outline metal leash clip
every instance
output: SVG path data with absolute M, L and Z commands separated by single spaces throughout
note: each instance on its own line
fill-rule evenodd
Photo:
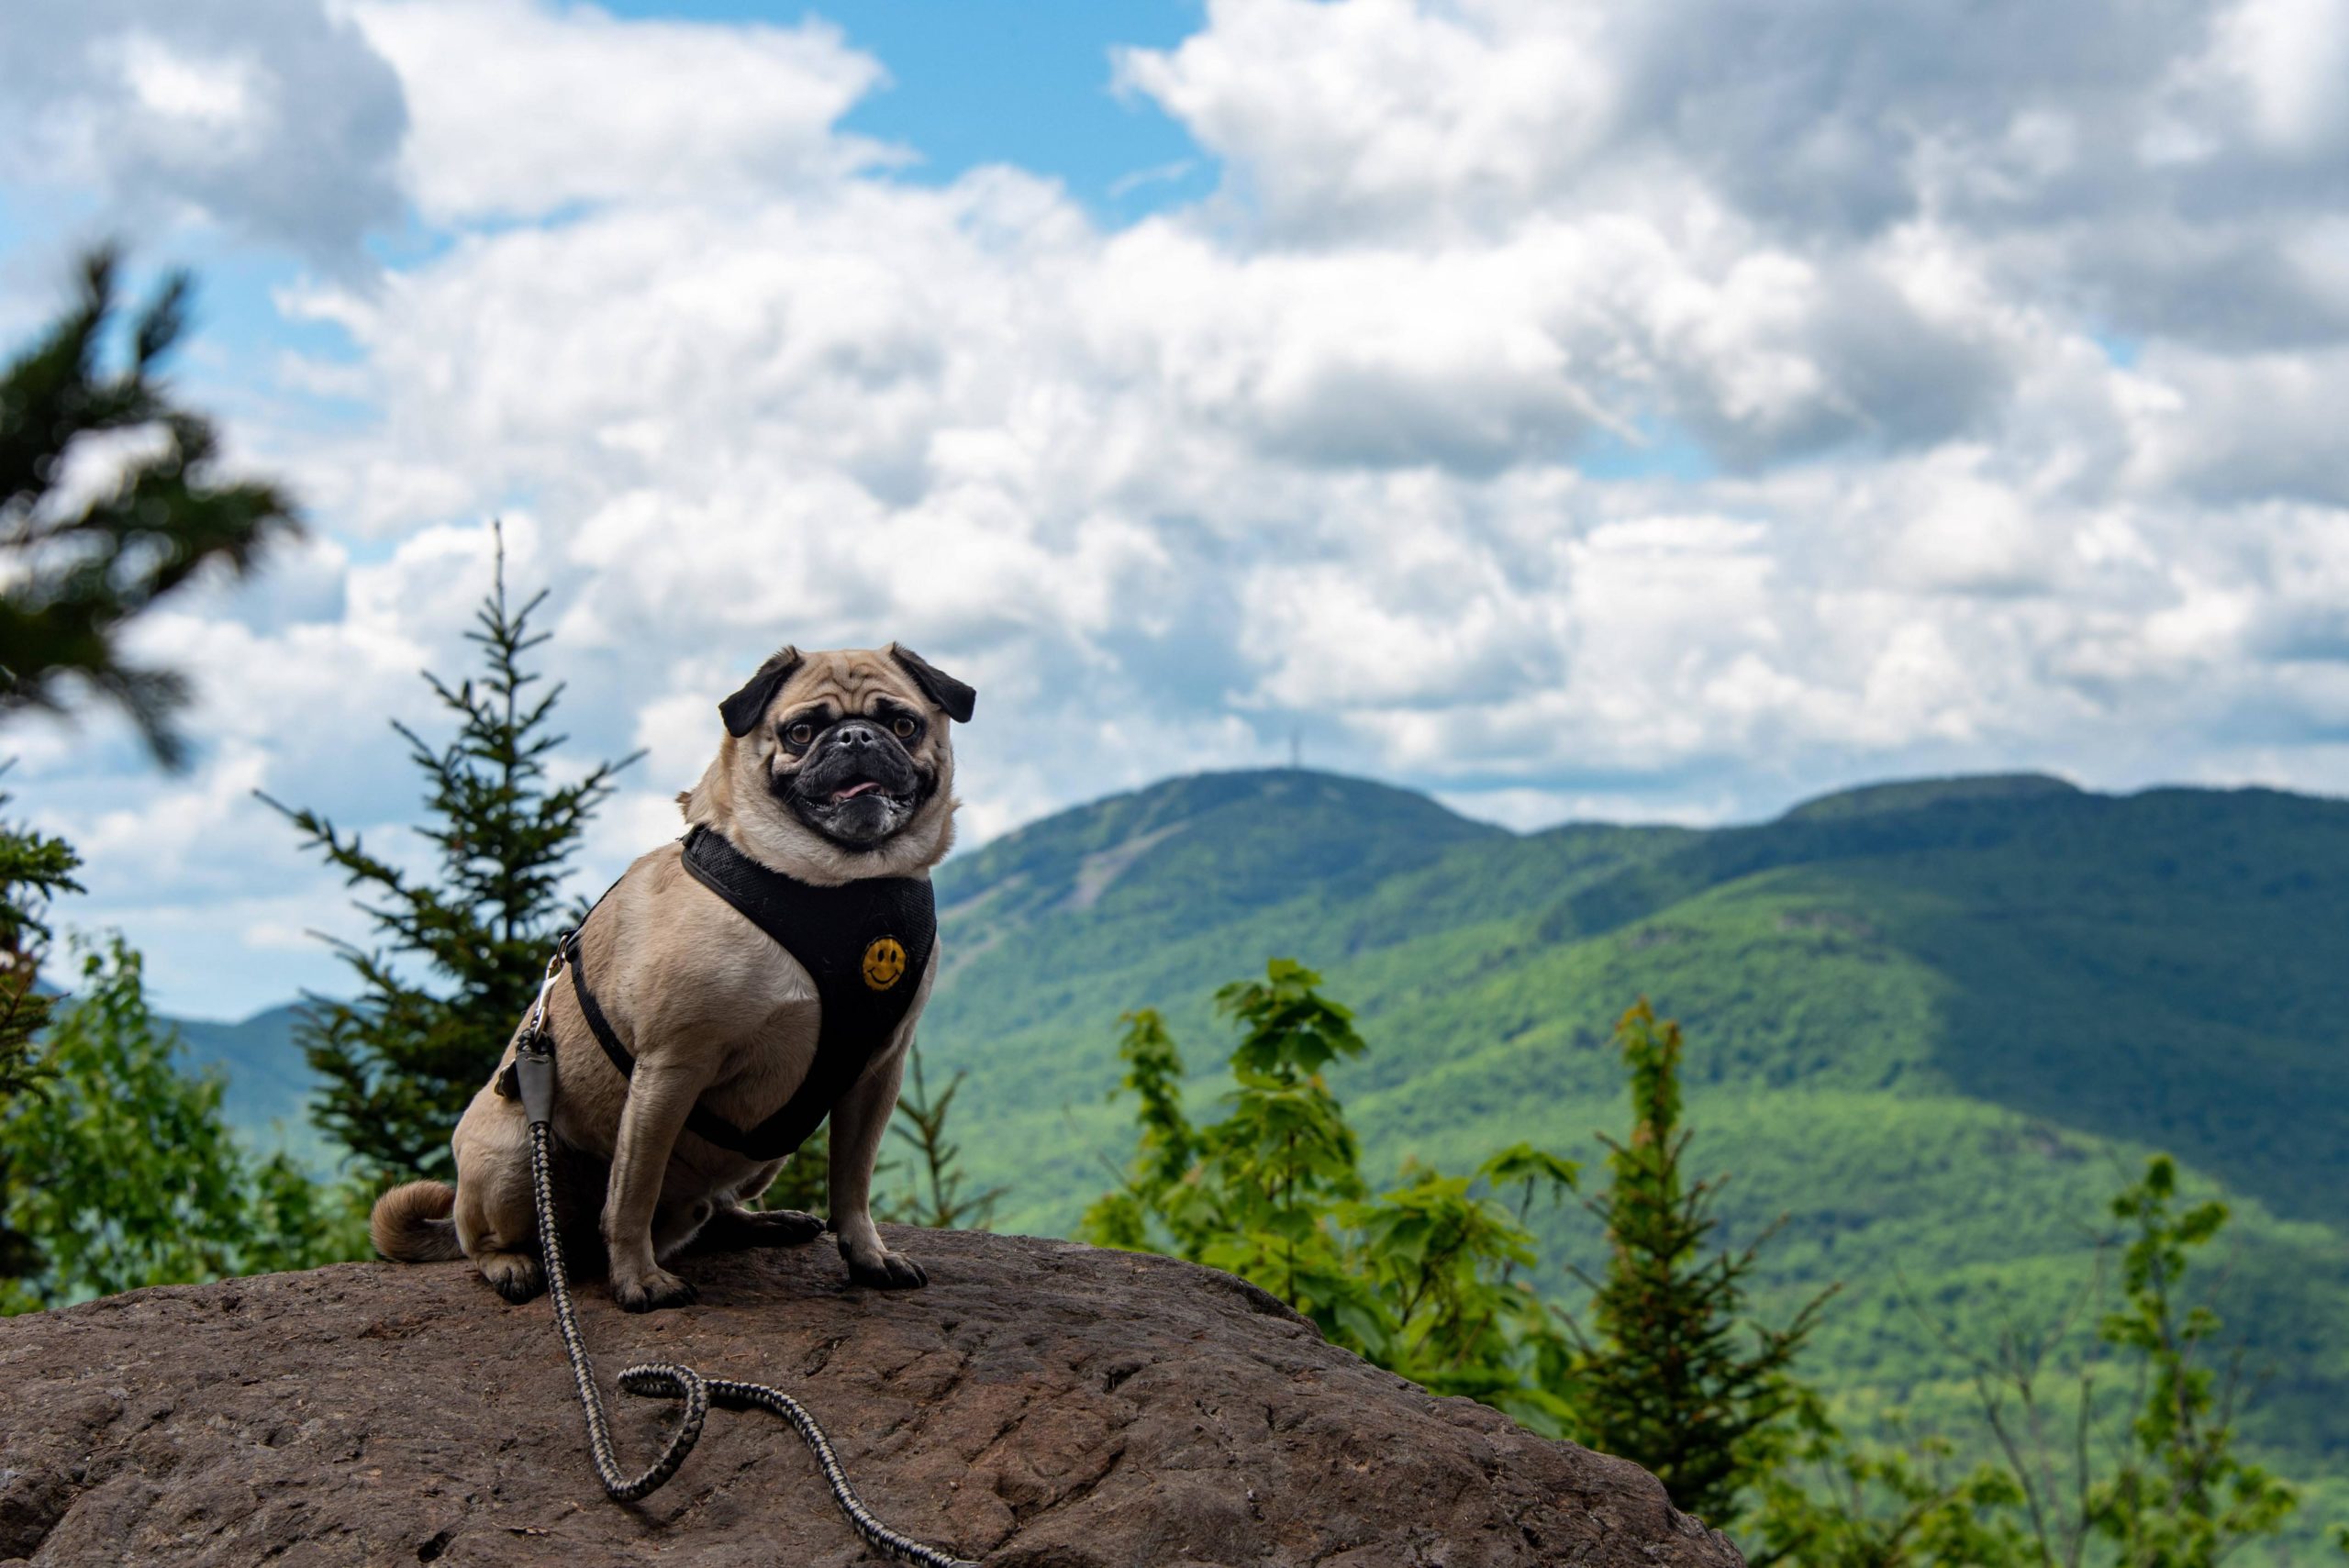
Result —
M 548 998 L 565 964 L 565 953 L 572 933 L 566 931 L 558 939 L 529 1015 L 516 1040 L 514 1060 L 498 1079 L 497 1089 L 502 1097 L 521 1099 L 527 1121 L 533 1126 L 551 1123 L 554 1093 L 553 1040 L 545 1022 Z

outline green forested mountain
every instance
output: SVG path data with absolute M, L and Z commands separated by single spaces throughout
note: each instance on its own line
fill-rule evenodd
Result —
M 236 1022 L 204 1019 L 170 1019 L 182 1037 L 185 1055 L 193 1064 L 217 1068 L 228 1079 L 222 1107 L 229 1122 L 261 1148 L 284 1150 L 317 1168 L 331 1169 L 336 1151 L 308 1122 L 308 1100 L 319 1083 L 294 1041 L 300 1006 L 285 1003 Z
M 290 1125 L 305 1119 L 308 1096 L 317 1082 L 293 1040 L 300 1008 L 297 1004 L 284 1004 L 235 1022 L 203 1019 L 172 1019 L 193 1062 L 220 1067 L 230 1084 L 223 1106 L 239 1126 L 262 1130 L 277 1121 Z
M 939 877 L 948 967 L 922 1030 L 930 1071 L 969 1068 L 953 1122 L 974 1177 L 1009 1187 L 1000 1227 L 1065 1232 L 1130 1149 L 1130 1108 L 1107 1105 L 1119 1014 L 1145 1004 L 1164 1009 L 1207 1095 L 1230 1044 L 1208 1008 L 1210 991 L 1280 953 L 1308 962 L 1358 1014 L 1373 1051 L 1333 1077 L 1375 1168 L 1416 1158 L 1458 1168 L 1518 1138 L 1589 1161 L 1626 1112 L 1609 1026 L 1642 994 L 1687 1027 L 1695 1168 L 1732 1173 L 1724 1209 L 1735 1240 L 1787 1218 L 1765 1258 L 1778 1301 L 1844 1280 L 1809 1365 L 1860 1411 L 1882 1403 L 1966 1425 L 1962 1347 L 1987 1347 L 2002 1329 L 2051 1321 L 2094 1263 L 2105 1200 L 2159 1147 L 2236 1200 L 2222 1310 L 2251 1340 L 2251 1439 L 2287 1473 L 2312 1483 L 2349 1473 L 2349 803 L 2264 791 L 2158 790 L 2116 798 L 2031 775 L 1901 783 L 1831 795 L 1763 824 L 1710 830 L 1578 824 L 1524 836 L 1464 819 L 1423 796 L 1358 780 L 1281 770 L 1181 779 L 1052 817 L 952 862 Z M 1548 1222 L 1557 1257 L 1594 1262 L 1595 1221 L 1571 1211 Z M 197 1051 L 250 1070 L 225 1043 L 196 1040 Z M 2349 1489 L 2328 1490 L 2321 1511 L 2349 1518 Z M 299 1084 L 290 1047 L 265 1078 Z
M 931 1062 L 972 1071 L 955 1113 L 975 1175 L 1010 1187 L 1005 1224 L 1065 1231 L 1128 1149 L 1128 1110 L 1106 1106 L 1118 1014 L 1143 1004 L 1163 1007 L 1204 1086 L 1230 1045 L 1207 1009 L 1211 988 L 1283 953 L 1314 965 L 1359 1013 L 1373 1052 L 1333 1078 L 1378 1167 L 1415 1158 L 1457 1167 L 1520 1137 L 1586 1160 L 1625 1113 L 1609 1025 L 1641 994 L 1687 1026 L 1696 1166 L 1733 1173 L 1725 1211 L 1739 1237 L 1788 1217 L 1765 1257 L 1781 1299 L 1842 1279 L 1812 1368 L 1850 1399 L 1953 1415 L 1965 1399 L 1959 1346 L 1988 1347 L 2001 1329 L 2050 1321 L 2094 1264 L 2105 1199 L 2158 1147 L 2236 1198 L 2235 1251 L 2220 1306 L 2252 1341 L 2253 1439 L 2304 1480 L 2349 1472 L 2349 803 L 2262 791 L 2158 790 L 2116 798 L 2032 775 L 1895 784 L 1831 795 L 1761 825 L 1709 831 L 1579 824 L 1524 836 L 1462 819 L 1424 797 L 1362 781 L 1287 770 L 1180 779 L 1044 820 L 952 863 L 939 876 L 949 969 L 923 1027 Z M 1551 1226 L 1560 1256 L 1590 1261 L 1596 1223 L 1570 1213 Z

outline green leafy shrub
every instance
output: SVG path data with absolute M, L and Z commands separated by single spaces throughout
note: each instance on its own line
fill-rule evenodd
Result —
M 2003 1333 L 1996 1354 L 1975 1364 L 1981 1429 L 1972 1435 L 1996 1457 L 1960 1473 L 1948 1436 L 1862 1445 L 1849 1441 L 1808 1395 L 1798 1411 L 1798 1434 L 1779 1468 L 1763 1477 L 1751 1526 L 1758 1566 L 1784 1559 L 1836 1568 L 2213 1568 L 2252 1545 L 2278 1537 L 2301 1503 L 2298 1489 L 2234 1453 L 2240 1358 L 2218 1362 L 2221 1320 L 2185 1291 L 2193 1256 L 2221 1234 L 2229 1212 L 2213 1198 L 2181 1208 L 2175 1161 L 2156 1154 L 2138 1179 L 2110 1201 L 2110 1215 L 2125 1224 L 2119 1306 L 2099 1313 L 2092 1343 L 2068 1365 L 2054 1359 L 2065 1333 Z M 2078 1302 L 2091 1306 L 2105 1289 L 2099 1278 L 2085 1284 Z
M 9 1192 L 6 1221 L 37 1247 L 40 1266 L 23 1277 L 0 1284 L 0 1309 L 21 1312 L 139 1287 L 315 1264 L 364 1254 L 363 1214 L 339 1194 L 320 1189 L 282 1155 L 255 1161 L 239 1147 L 222 1122 L 220 1077 L 182 1071 L 177 1036 L 159 1023 L 145 995 L 140 957 L 117 939 L 83 958 L 82 992 L 58 1008 L 42 1052 L 43 1080 L 0 1116 L 0 1152 L 13 1168 L 39 1173 Z
M 126 711 L 157 758 L 172 767 L 184 763 L 187 748 L 173 721 L 190 695 L 182 673 L 129 662 L 123 644 L 129 622 L 208 570 L 247 574 L 272 543 L 299 532 L 292 501 L 265 482 L 218 482 L 217 438 L 207 418 L 174 402 L 159 373 L 185 329 L 194 284 L 184 272 L 169 276 L 129 327 L 128 364 L 109 373 L 101 362 L 117 313 L 116 253 L 100 249 L 83 261 L 79 298 L 61 318 L 0 373 L 0 549 L 6 585 L 0 588 L 0 716 L 25 710 L 66 711 L 78 695 L 95 693 Z M 76 457 L 127 433 L 151 438 L 151 450 L 124 450 L 109 483 L 86 496 L 74 495 L 67 482 Z
M 1529 1277 L 1536 1258 L 1525 1219 L 1533 1204 L 1569 1190 L 1576 1177 L 1573 1163 L 1522 1144 L 1500 1151 L 1464 1176 L 1409 1166 L 1392 1188 L 1372 1195 L 1360 1173 L 1358 1147 L 1321 1069 L 1366 1050 L 1346 1008 L 1319 994 L 1319 976 L 1288 960 L 1272 960 L 1263 981 L 1239 981 L 1217 992 L 1216 1006 L 1241 1030 L 1229 1062 L 1235 1085 L 1220 1119 L 1195 1126 L 1183 1107 L 1181 1052 L 1156 1012 L 1130 1013 L 1119 1054 L 1127 1067 L 1122 1088 L 1139 1101 L 1140 1145 L 1120 1185 L 1087 1210 L 1082 1234 L 1097 1244 L 1164 1252 L 1239 1273 L 1312 1319 L 1331 1340 L 1440 1392 L 1465 1395 L 1497 1406 L 1540 1430 L 1563 1433 L 1570 1412 L 1553 1391 L 1569 1348 L 1564 1332 Z

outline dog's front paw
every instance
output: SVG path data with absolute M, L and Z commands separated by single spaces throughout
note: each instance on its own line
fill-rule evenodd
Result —
M 927 1276 L 920 1265 L 903 1254 L 883 1248 L 852 1251 L 844 1247 L 842 1251 L 852 1284 L 882 1289 L 914 1289 L 927 1285 Z
M 625 1310 L 637 1313 L 691 1305 L 698 1299 L 698 1292 L 691 1284 L 666 1271 L 656 1268 L 635 1278 L 613 1281 L 612 1293 L 616 1303 Z

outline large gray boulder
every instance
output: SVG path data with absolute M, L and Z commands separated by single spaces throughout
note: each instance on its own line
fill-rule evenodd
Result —
M 579 1289 L 585 1331 L 606 1385 L 633 1360 L 669 1360 L 796 1393 L 825 1424 L 868 1506 L 896 1529 L 1003 1568 L 1577 1563 L 1591 1568 L 1737 1568 L 1729 1542 L 1670 1507 L 1657 1481 L 1631 1463 L 1528 1434 L 1486 1407 L 1429 1395 L 1332 1347 L 1279 1303 L 1231 1277 L 1178 1262 L 1022 1237 L 909 1232 L 893 1238 L 930 1270 L 928 1289 L 892 1295 L 850 1287 L 829 1246 L 686 1262 L 700 1305 L 643 1318 L 621 1315 L 595 1284 Z M 545 1300 L 509 1307 L 463 1266 L 349 1265 L 197 1286 L 150 1290 L 0 1323 L 0 1564 L 563 1564 L 841 1565 L 874 1561 L 837 1511 L 800 1440 L 770 1415 L 714 1411 L 701 1446 L 666 1489 L 634 1507 L 607 1502 L 590 1473 L 581 1420 Z M 612 1393 L 623 1465 L 648 1463 L 676 1407 Z

